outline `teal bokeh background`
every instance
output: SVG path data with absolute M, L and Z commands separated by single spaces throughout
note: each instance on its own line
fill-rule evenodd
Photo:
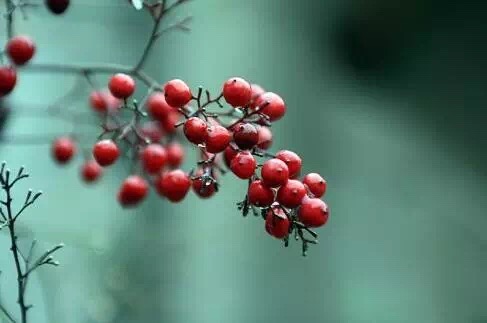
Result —
M 140 208 L 130 211 L 120 209 L 113 196 L 127 171 L 120 165 L 108 172 L 101 186 L 87 188 L 79 182 L 77 164 L 60 169 L 49 158 L 48 145 L 22 146 L 5 143 L 0 145 L 0 159 L 6 159 L 11 167 L 25 165 L 33 175 L 27 186 L 44 190 L 42 201 L 23 218 L 22 236 L 27 240 L 35 235 L 45 247 L 63 240 L 67 246 L 58 256 L 62 267 L 40 271 L 33 281 L 28 296 L 36 306 L 31 313 L 32 322 L 237 322 L 423 322 L 434 323 L 481 322 L 487 319 L 484 300 L 487 295 L 485 233 L 486 183 L 484 111 L 486 76 L 485 67 L 486 6 L 469 0 L 460 6 L 444 1 L 378 1 L 196 0 L 174 13 L 169 20 L 193 13 L 192 33 L 164 35 L 145 69 L 162 82 L 175 77 L 183 78 L 194 88 L 201 84 L 216 92 L 224 79 L 238 74 L 284 96 L 289 108 L 286 117 L 274 125 L 274 150 L 285 148 L 301 153 L 306 171 L 322 172 L 330 184 L 326 199 L 332 209 L 329 224 L 320 231 L 320 244 L 312 249 L 308 258 L 301 258 L 297 243 L 286 249 L 265 234 L 261 219 L 241 217 L 233 204 L 244 196 L 245 185 L 229 175 L 222 180 L 222 191 L 213 199 L 204 202 L 192 195 L 182 204 L 172 205 L 153 196 Z M 29 33 L 39 44 L 35 62 L 117 62 L 129 65 L 136 61 L 150 30 L 150 19 L 118 1 L 77 0 L 63 18 L 52 17 L 39 7 L 17 26 L 18 32 Z M 40 109 L 64 92 L 75 79 L 71 76 L 24 73 L 20 74 L 19 86 L 7 103 L 13 112 L 4 131 L 6 135 L 28 133 L 59 134 L 70 130 L 66 124 L 47 119 L 29 118 L 26 109 Z M 2 233 L 0 243 L 5 249 L 0 261 L 0 298 L 15 313 L 15 284 L 7 237 Z M 85 97 L 69 109 L 88 109 Z

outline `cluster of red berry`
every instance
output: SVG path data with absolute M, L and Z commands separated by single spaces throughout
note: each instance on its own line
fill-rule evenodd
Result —
M 273 137 L 270 126 L 286 114 L 286 104 L 278 94 L 266 91 L 258 85 L 250 83 L 239 77 L 232 78 L 224 83 L 220 95 L 212 98 L 209 92 L 200 87 L 195 95 L 186 83 L 178 79 L 171 80 L 162 87 L 151 88 L 147 96 L 139 103 L 135 100 L 129 100 L 135 92 L 137 82 L 129 75 L 121 73 L 112 76 L 105 90 L 95 89 L 88 100 L 102 122 L 102 132 L 90 151 L 84 151 L 87 157 L 80 170 L 81 178 L 87 183 L 94 183 L 101 177 L 104 168 L 114 164 L 120 157 L 128 155 L 132 163 L 131 175 L 124 180 L 118 192 L 118 202 L 125 207 L 136 206 L 146 198 L 151 185 L 158 194 L 173 202 L 183 201 L 191 188 L 200 198 L 209 198 L 219 191 L 218 177 L 229 169 L 240 179 L 246 180 L 248 186 L 246 198 L 237 205 L 245 217 L 250 211 L 265 218 L 265 229 L 273 237 L 284 240 L 286 245 L 291 234 L 302 241 L 304 254 L 309 243 L 316 243 L 316 234 L 311 228 L 323 226 L 328 220 L 329 212 L 327 204 L 320 199 L 325 194 L 327 183 L 319 174 L 309 173 L 299 180 L 302 163 L 300 156 L 290 150 L 282 150 L 274 154 L 269 152 Z M 5 50 L 13 66 L 22 66 L 32 58 L 35 52 L 35 45 L 27 36 L 17 36 L 10 39 Z M 76 135 L 70 135 L 55 139 L 52 146 L 52 155 L 59 164 L 66 164 L 73 158 L 78 148 Z M 185 153 L 180 143 L 182 135 L 199 149 L 200 158 L 193 170 L 186 172 L 180 169 Z M 13 89 L 17 79 L 15 67 L 5 66 L 0 68 L 0 96 L 8 95 Z M 69 4 L 69 0 L 46 0 L 47 7 L 55 14 L 63 13 Z M 220 107 L 210 113 L 209 107 L 216 105 Z M 224 111 L 223 100 L 231 107 Z M 152 117 L 152 121 L 143 121 L 148 114 Z M 309 234 L 312 238 L 305 237 L 305 233 Z
M 30 37 L 21 35 L 11 38 L 7 43 L 4 52 L 0 52 L 0 62 L 3 62 L 3 54 L 7 55 L 10 61 L 11 65 L 0 65 L 0 97 L 10 94 L 15 87 L 17 82 L 17 73 L 16 68 L 27 64 L 34 56 L 36 49 L 35 44 Z M 45 3 L 46 7 L 53 13 L 58 15 L 64 13 L 67 9 L 69 5 L 69 0 L 46 0 Z
M 150 184 L 162 196 L 173 202 L 182 201 L 191 189 L 202 198 L 209 198 L 219 190 L 218 177 L 225 172 L 225 165 L 239 178 L 248 181 L 247 196 L 238 206 L 246 216 L 250 210 L 265 217 L 265 228 L 270 235 L 287 241 L 289 234 L 294 231 L 297 237 L 303 241 L 303 247 L 316 240 L 304 238 L 304 230 L 316 238 L 316 234 L 309 228 L 320 227 L 326 223 L 329 213 L 328 206 L 320 199 L 326 192 L 326 181 L 316 173 L 307 174 L 301 181 L 297 179 L 301 171 L 302 160 L 295 152 L 284 150 L 272 155 L 268 150 L 272 143 L 271 123 L 281 118 L 286 113 L 286 105 L 281 97 L 241 78 L 235 76 L 224 83 L 221 95 L 212 99 L 208 90 L 203 100 L 203 89 L 199 87 L 197 95 L 193 95 L 188 85 L 179 79 L 169 81 L 159 90 L 148 95 L 140 106 L 146 109 L 153 121 L 141 123 L 141 119 L 145 114 L 136 101 L 128 102 L 135 91 L 136 85 L 131 75 L 117 74 L 110 78 L 107 90 L 94 91 L 90 97 L 90 104 L 103 118 L 103 131 L 98 142 L 92 148 L 92 157 L 83 164 L 81 173 L 85 182 L 94 182 L 100 177 L 103 168 L 114 164 L 121 155 L 122 146 L 127 146 L 132 157 L 134 174 L 124 180 L 117 196 L 122 206 L 136 206 L 147 196 Z M 188 173 L 179 169 L 185 153 L 176 139 L 182 135 L 199 149 L 200 158 L 195 169 Z M 67 163 L 76 152 L 75 139 L 66 137 L 55 140 L 52 154 L 59 163 Z M 121 122 L 118 118 L 122 110 L 130 110 L 133 117 L 127 122 Z M 231 106 L 230 111 L 223 111 L 222 98 Z M 214 104 L 221 108 L 214 112 L 209 112 L 208 108 Z M 258 161 L 259 157 L 264 159 L 262 165 Z M 182 134 L 176 130 L 182 126 Z

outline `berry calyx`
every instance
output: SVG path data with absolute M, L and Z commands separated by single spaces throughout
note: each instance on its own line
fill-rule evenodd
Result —
M 59 15 L 65 12 L 67 9 L 69 5 L 70 1 L 68 0 L 47 0 L 45 1 L 46 5 L 51 12 L 57 15 Z
M 327 186 L 327 183 L 319 174 L 315 173 L 309 173 L 303 178 L 303 182 L 307 187 L 310 192 L 314 197 L 319 198 L 323 196 L 325 194 Z
M 265 185 L 261 180 L 255 180 L 249 185 L 248 192 L 248 197 L 249 203 L 258 207 L 265 207 L 269 206 L 273 203 L 274 199 L 274 191 L 270 188 Z
M 5 51 L 13 62 L 17 65 L 23 65 L 27 63 L 27 62 L 31 60 L 35 53 L 36 48 L 35 44 L 30 37 L 21 35 L 11 38 L 7 43 Z
M 321 200 L 317 198 L 309 198 L 305 197 L 302 202 L 298 210 L 298 218 L 305 226 L 312 227 L 318 227 L 323 226 L 327 222 L 329 215 L 329 210 L 327 204 Z
M 241 123 L 235 126 L 233 132 L 234 130 L 233 136 L 235 143 L 239 148 L 244 150 L 251 149 L 258 143 L 259 139 L 259 133 L 256 127 L 249 123 Z
M 157 190 L 160 195 L 165 197 L 173 202 L 178 202 L 184 199 L 190 189 L 191 183 L 189 176 L 181 170 L 174 170 L 163 174 L 163 175 L 158 178 L 155 185 Z
M 292 178 L 298 175 L 299 175 L 300 169 L 301 171 L 302 162 L 301 158 L 295 153 L 291 151 L 287 150 L 281 150 L 276 154 L 276 158 L 277 158 L 285 162 L 288 167 L 289 171 L 289 177 Z
M 288 236 L 290 227 L 290 222 L 283 210 L 277 205 L 270 208 L 266 215 L 265 224 L 265 228 L 268 234 L 278 239 L 282 239 Z
M 283 117 L 286 111 L 286 107 L 285 103 L 282 98 L 278 95 L 272 92 L 266 92 L 259 96 L 256 101 L 256 106 L 260 107 L 262 113 L 269 117 L 269 121 L 275 121 Z
M 208 128 L 207 131 L 208 135 L 205 142 L 206 144 L 206 150 L 210 153 L 218 153 L 224 151 L 228 146 L 231 140 L 231 134 L 227 129 L 220 125 L 215 125 Z
M 206 139 L 208 135 L 207 129 L 208 127 L 205 121 L 199 118 L 195 117 L 191 117 L 185 122 L 183 130 L 186 137 L 189 141 L 195 144 L 199 144 L 203 143 Z
M 170 113 L 174 111 L 174 108 L 169 105 L 166 101 L 165 95 L 159 92 L 156 92 L 150 96 L 147 102 L 147 106 L 149 114 L 156 120 L 161 121 L 167 118 Z
M 175 79 L 166 83 L 164 87 L 164 93 L 167 103 L 174 108 L 178 108 L 183 106 L 187 104 L 192 98 L 192 94 L 190 89 L 187 84 L 183 81 L 179 79 Z
M 135 83 L 134 79 L 130 76 L 122 73 L 118 73 L 111 77 L 108 86 L 110 91 L 114 97 L 121 99 L 125 99 L 129 97 L 134 93 L 135 89 Z
M 160 171 L 164 166 L 167 160 L 167 153 L 164 147 L 159 144 L 150 144 L 144 148 L 141 154 L 141 159 L 143 167 L 149 174 L 154 174 Z
M 272 187 L 278 187 L 285 184 L 288 180 L 289 176 L 289 171 L 287 166 L 281 159 L 274 158 L 265 162 L 262 167 L 261 172 L 262 179 L 265 185 Z
M 17 80 L 17 75 L 16 70 L 12 67 L 7 66 L 3 66 L 1 67 L 0 68 L 0 97 L 9 94 L 14 88 L 16 84 Z
M 172 167 L 179 167 L 182 163 L 184 159 L 184 150 L 182 146 L 178 143 L 171 143 L 166 146 L 167 158 L 167 160 L 168 164 Z
M 72 158 L 76 152 L 76 147 L 75 143 L 71 138 L 67 137 L 62 137 L 57 139 L 53 142 L 52 149 L 52 155 L 55 160 L 60 164 L 65 164 L 69 162 Z
M 125 207 L 135 206 L 144 200 L 148 193 L 148 183 L 141 177 L 137 175 L 132 175 L 127 178 L 122 184 L 119 191 L 118 195 L 118 199 L 121 205 Z
M 89 160 L 84 163 L 81 168 L 81 176 L 83 180 L 87 183 L 92 183 L 97 181 L 102 174 L 103 170 L 101 166 L 94 160 Z
M 248 179 L 254 175 L 257 164 L 255 159 L 250 152 L 246 151 L 242 151 L 237 154 L 231 161 L 230 167 L 233 173 L 238 177 L 242 179 Z
M 118 146 L 113 141 L 109 139 L 105 139 L 97 142 L 93 148 L 93 156 L 100 166 L 106 167 L 114 163 L 118 158 L 120 154 Z
M 277 201 L 285 207 L 290 208 L 295 208 L 299 206 L 306 195 L 306 189 L 303 183 L 297 180 L 291 180 L 293 179 L 287 181 L 287 183 L 281 186 L 278 191 L 277 196 Z
M 268 127 L 262 126 L 261 125 L 258 129 L 258 133 L 259 137 L 257 145 L 257 147 L 261 149 L 266 150 L 270 148 L 272 144 L 273 136 L 271 131 Z
M 243 79 L 238 77 L 235 77 L 228 80 L 224 83 L 223 90 L 223 95 L 227 103 L 235 107 L 243 107 L 249 104 L 252 97 L 252 91 L 250 83 Z

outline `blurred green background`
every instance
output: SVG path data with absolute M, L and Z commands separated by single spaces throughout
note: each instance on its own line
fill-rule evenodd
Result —
M 435 323 L 486 322 L 487 270 L 485 195 L 487 185 L 485 111 L 487 76 L 487 3 L 482 1 L 398 0 L 247 0 L 195 0 L 174 12 L 168 20 L 194 15 L 191 34 L 174 33 L 163 36 L 145 68 L 161 82 L 178 76 L 195 88 L 201 84 L 216 92 L 228 77 L 239 75 L 283 95 L 289 108 L 285 118 L 274 125 L 274 150 L 285 148 L 298 152 L 304 158 L 304 170 L 322 173 L 330 184 L 326 199 L 332 210 L 329 224 L 320 230 L 320 243 L 303 259 L 296 242 L 288 249 L 267 236 L 260 218 L 242 218 L 233 204 L 244 197 L 245 184 L 229 176 L 223 179 L 221 192 L 207 202 L 192 195 L 181 204 L 171 205 L 153 195 L 138 210 L 121 210 L 114 196 L 127 171 L 119 165 L 107 173 L 102 184 L 87 189 L 78 178 L 79 161 L 61 169 L 50 160 L 48 144 L 31 146 L 0 143 L 0 160 L 7 160 L 12 169 L 24 164 L 33 176 L 23 188 L 32 187 L 46 192 L 36 207 L 23 217 L 22 237 L 26 243 L 36 236 L 45 247 L 63 240 L 68 246 L 57 255 L 63 266 L 38 271 L 27 296 L 36 307 L 30 312 L 31 322 L 112 322 L 257 323 L 318 322 L 422 322 Z M 39 45 L 35 62 L 116 62 L 130 65 L 138 58 L 151 27 L 150 19 L 119 0 L 75 0 L 65 17 L 53 17 L 40 7 L 17 25 L 18 33 L 29 33 Z M 29 109 L 41 109 L 65 92 L 75 79 L 71 76 L 25 73 L 20 73 L 18 89 L 4 104 L 12 110 L 4 129 L 4 135 L 39 133 L 55 135 L 69 130 L 69 124 L 38 117 Z M 4 251 L 0 259 L 0 301 L 16 314 L 14 273 L 6 234 L 0 231 L 0 244 Z M 70 109 L 89 109 L 85 97 Z M 96 128 L 85 131 L 96 136 Z

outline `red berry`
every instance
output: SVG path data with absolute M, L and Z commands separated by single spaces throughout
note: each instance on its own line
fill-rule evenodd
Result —
M 108 110 L 114 110 L 120 106 L 120 100 L 114 97 L 110 92 L 106 91 L 93 91 L 90 96 L 90 104 L 92 108 L 96 111 L 101 112 L 105 112 Z
M 295 153 L 291 151 L 287 150 L 281 150 L 283 151 L 279 151 L 276 155 L 276 159 L 277 158 L 285 162 L 288 167 L 289 171 L 289 177 L 292 178 L 298 175 L 301 169 L 302 163 L 301 158 Z
M 108 166 L 114 163 L 118 158 L 120 153 L 119 149 L 113 140 L 106 139 L 97 142 L 93 148 L 93 155 L 98 164 L 103 167 Z
M 278 95 L 272 92 L 266 92 L 258 97 L 256 101 L 256 105 L 261 108 L 261 112 L 269 117 L 269 121 L 275 121 L 279 119 L 284 115 L 286 111 L 286 107 L 285 103 L 282 98 Z
M 181 170 L 174 170 L 164 174 L 157 179 L 156 184 L 156 188 L 159 194 L 167 198 L 173 202 L 178 202 L 182 200 L 186 195 L 190 189 L 191 183 L 189 176 Z
M 160 123 L 165 132 L 170 133 L 174 133 L 177 129 L 175 124 L 179 123 L 180 115 L 179 113 L 175 111 L 171 111 L 166 117 L 160 121 Z
M 206 141 L 206 150 L 210 153 L 217 153 L 221 152 L 225 150 L 229 144 L 231 140 L 231 135 L 229 131 L 221 125 L 210 126 L 207 130 L 208 134 Z
M 120 99 L 125 99 L 129 97 L 134 93 L 135 89 L 135 82 L 131 76 L 121 73 L 119 73 L 113 76 L 112 76 L 109 82 L 109 89 L 113 96 Z
M 144 137 L 150 140 L 152 143 L 156 143 L 160 142 L 164 135 L 160 125 L 157 121 L 153 121 L 155 122 L 147 122 L 143 124 L 140 130 Z
M 158 144 L 151 144 L 144 148 L 141 154 L 141 159 L 144 169 L 150 174 L 154 174 L 160 171 L 164 166 L 167 160 L 167 153 L 164 147 Z
M 227 103 L 235 107 L 241 107 L 245 106 L 249 104 L 252 96 L 252 91 L 250 83 L 243 79 L 238 77 L 235 77 L 228 80 L 224 83 L 223 90 L 223 95 Z
M 224 160 L 227 167 L 230 167 L 231 163 L 231 162 L 236 155 L 237 155 L 238 151 L 234 149 L 230 144 L 225 150 L 224 153 Z
M 71 138 L 67 137 L 62 137 L 57 139 L 53 142 L 52 149 L 52 154 L 54 158 L 57 162 L 61 164 L 65 164 L 70 161 L 76 152 L 76 147 L 74 142 Z
M 258 130 L 259 137 L 257 147 L 261 149 L 266 150 L 270 148 L 272 144 L 272 138 L 273 138 L 271 130 L 268 127 L 260 126 Z
M 28 36 L 24 36 L 16 36 L 10 39 L 6 46 L 5 50 L 8 55 L 13 62 L 18 65 L 23 65 L 29 61 L 34 56 L 36 48 L 34 42 Z
M 48 8 L 51 12 L 57 15 L 64 13 L 67 9 L 69 5 L 70 0 L 47 0 L 45 1 Z
M 233 137 L 236 145 L 241 149 L 247 150 L 253 148 L 258 142 L 259 138 L 259 134 L 257 128 L 251 124 L 247 123 L 241 123 L 235 126 L 233 130 L 234 132 Z
M 203 143 L 206 139 L 208 134 L 207 130 L 208 126 L 207 126 L 206 122 L 199 118 L 195 117 L 191 117 L 185 122 L 184 127 L 184 133 L 189 141 L 195 144 L 199 144 Z
M 271 235 L 278 239 L 282 239 L 288 236 L 290 226 L 290 222 L 283 210 L 278 206 L 274 206 L 266 213 L 265 227 L 266 231 Z
M 212 181 L 208 181 L 205 186 L 204 183 L 204 178 L 200 178 L 203 174 L 203 170 L 198 170 L 196 174 L 195 173 L 196 178 L 192 181 L 192 186 L 193 190 L 199 197 L 204 198 L 208 198 L 212 196 L 216 191 L 216 183 Z
M 246 151 L 239 152 L 232 160 L 230 167 L 233 173 L 238 177 L 242 179 L 246 179 L 251 178 L 255 171 L 257 164 L 255 159 L 250 152 Z
M 17 78 L 17 74 L 15 69 L 11 67 L 5 66 L 1 67 L 0 68 L 0 97 L 4 96 L 10 93 L 14 88 L 16 84 Z
M 309 227 L 318 227 L 323 226 L 327 222 L 329 215 L 329 211 L 328 207 L 325 202 L 317 198 L 309 198 L 305 197 L 302 201 L 301 205 L 298 210 L 298 219 L 305 225 Z
M 265 162 L 262 167 L 261 172 L 262 179 L 264 183 L 268 186 L 273 187 L 278 187 L 285 184 L 288 180 L 289 176 L 289 171 L 287 166 L 281 159 L 274 158 Z
M 248 198 L 250 203 L 258 207 L 263 207 L 270 206 L 274 201 L 274 193 L 272 189 L 264 185 L 261 180 L 257 180 L 252 182 L 249 186 L 248 191 Z
M 302 199 L 306 196 L 306 189 L 304 185 L 300 181 L 296 180 L 288 180 L 286 184 L 282 185 L 279 189 L 277 195 L 277 201 L 282 205 L 288 208 L 294 208 L 298 207 L 301 203 Z
M 179 79 L 175 79 L 166 83 L 164 87 L 164 93 L 167 103 L 174 108 L 178 108 L 183 106 L 187 104 L 192 98 L 191 90 L 185 82 Z
M 182 164 L 184 157 L 184 150 L 182 146 L 180 144 L 176 143 L 172 143 L 167 145 L 166 149 L 167 153 L 167 157 L 168 163 L 171 167 L 178 167 Z
M 135 175 L 130 176 L 123 182 L 118 194 L 118 199 L 121 205 L 126 207 L 130 206 L 134 206 L 138 204 L 144 200 L 148 193 L 149 188 L 147 183 L 142 177 Z
M 264 93 L 266 92 L 263 88 L 263 87 L 259 85 L 254 83 L 255 84 L 251 84 L 252 94 L 252 99 L 254 100 Z
M 325 193 L 327 188 L 327 183 L 319 174 L 315 173 L 309 173 L 304 177 L 303 182 L 308 188 L 310 192 L 314 197 L 318 198 L 322 197 Z
M 82 165 L 81 172 L 82 179 L 87 183 L 92 183 L 98 180 L 98 179 L 102 174 L 103 169 L 102 168 L 95 160 L 90 160 L 88 161 L 87 161 Z
M 175 110 L 166 102 L 165 95 L 159 92 L 156 92 L 149 97 L 147 104 L 148 111 L 152 117 L 156 120 L 161 121 L 165 119 L 169 114 Z

